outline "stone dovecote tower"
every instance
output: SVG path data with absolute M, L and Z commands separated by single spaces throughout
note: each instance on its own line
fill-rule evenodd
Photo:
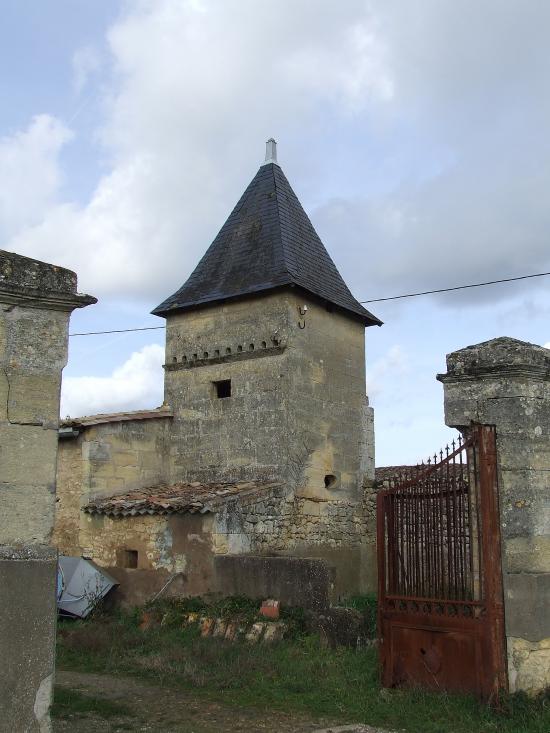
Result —
M 152 313 L 166 318 L 165 400 L 174 411 L 170 461 L 171 480 L 209 481 L 267 479 L 280 480 L 294 497 L 315 502 L 360 501 L 363 480 L 374 475 L 372 412 L 365 394 L 365 327 L 382 324 L 352 296 L 276 160 L 276 142 L 270 139 L 265 160 L 195 270 L 179 290 L 158 306 Z

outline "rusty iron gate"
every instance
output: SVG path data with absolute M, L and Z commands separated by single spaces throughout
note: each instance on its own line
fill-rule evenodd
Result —
M 505 652 L 496 461 L 495 428 L 473 424 L 466 439 L 460 438 L 425 464 L 403 470 L 389 480 L 387 486 L 378 492 L 377 513 L 379 592 L 379 625 L 382 684 L 388 686 L 410 685 L 450 691 L 472 692 L 489 701 L 507 688 Z

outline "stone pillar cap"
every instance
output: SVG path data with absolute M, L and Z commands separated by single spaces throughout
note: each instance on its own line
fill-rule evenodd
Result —
M 0 249 L 0 300 L 10 303 L 21 304 L 30 307 L 43 307 L 52 309 L 67 310 L 83 307 L 98 301 L 95 297 L 77 292 L 77 275 L 72 271 L 64 268 Z
M 442 382 L 458 381 L 506 373 L 510 375 L 538 377 L 542 379 L 550 379 L 550 349 L 508 337 L 501 337 L 464 348 L 448 354 L 446 358 L 447 368 L 447 374 L 437 374 L 437 379 Z

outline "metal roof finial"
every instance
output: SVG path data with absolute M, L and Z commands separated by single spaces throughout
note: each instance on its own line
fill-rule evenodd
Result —
M 264 165 L 268 164 L 273 163 L 277 164 L 277 144 L 274 138 L 270 137 L 266 143 L 266 151 Z

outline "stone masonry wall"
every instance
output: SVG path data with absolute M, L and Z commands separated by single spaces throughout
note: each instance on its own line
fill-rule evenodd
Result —
M 373 490 L 365 489 L 364 500 L 359 502 L 346 499 L 327 501 L 317 501 L 297 496 L 282 487 L 271 490 L 270 494 L 258 500 L 254 498 L 227 503 L 216 515 L 213 531 L 213 545 L 215 554 L 236 554 L 249 553 L 317 558 L 326 559 L 336 570 L 334 593 L 335 598 L 352 594 L 361 590 L 373 590 L 376 582 L 375 567 L 376 550 L 375 543 L 375 522 L 376 500 Z
M 58 486 L 54 543 L 62 554 L 81 555 L 84 542 L 78 535 L 84 519 L 80 509 L 91 497 L 108 496 L 134 489 L 153 485 L 166 481 L 168 473 L 168 432 L 170 428 L 171 417 L 167 415 L 143 419 L 114 421 L 81 428 L 78 437 L 60 440 L 57 476 Z
M 0 627 L 0 647 L 2 654 L 0 673 L 0 692 L 3 731 L 45 733 L 50 730 L 49 711 L 53 687 L 56 604 L 55 594 L 57 555 L 51 544 L 55 503 L 57 438 L 61 373 L 67 358 L 68 326 L 70 312 L 96 300 L 76 293 L 76 275 L 68 270 L 0 250 L 0 489 L 2 504 L 0 523 L 0 609 L 2 616 Z
M 171 443 L 171 480 L 244 480 L 264 478 L 281 481 L 287 488 L 277 504 L 258 508 L 258 522 L 247 522 L 234 530 L 220 529 L 220 542 L 227 552 L 273 552 L 321 557 L 336 565 L 344 588 L 375 588 L 374 537 L 366 538 L 366 519 L 363 509 L 363 483 L 374 478 L 373 414 L 365 394 L 364 327 L 360 322 L 296 290 L 285 291 L 170 316 L 167 321 L 165 401 L 175 411 Z M 216 395 L 215 382 L 231 379 L 231 397 L 218 399 Z
M 507 338 L 498 338 L 447 355 L 447 373 L 438 377 L 445 385 L 445 420 L 447 425 L 464 429 L 473 421 L 496 426 L 505 616 L 508 653 L 508 673 L 510 689 L 534 692 L 550 685 L 550 466 L 550 351 L 542 347 Z
M 165 382 L 165 402 L 175 411 L 170 450 L 171 480 L 211 481 L 230 480 L 285 480 L 288 472 L 287 459 L 288 406 L 291 395 L 288 362 L 288 312 L 286 299 L 278 293 L 261 298 L 228 303 L 187 313 L 175 314 L 167 319 Z M 231 397 L 217 398 L 215 383 L 223 380 L 231 380 Z
M 185 595 L 200 595 L 214 590 L 212 531 L 213 515 L 153 515 L 113 518 L 101 515 L 84 514 L 80 533 L 82 552 L 120 581 L 121 585 L 113 599 L 124 605 L 131 606 L 141 604 L 150 599 L 168 583 L 170 593 Z M 129 567 L 126 555 L 127 550 L 137 553 L 137 563 L 135 567 Z
M 365 367 L 365 329 L 362 323 L 334 309 L 328 310 L 325 305 L 301 293 L 293 293 L 289 298 L 290 347 L 288 368 L 291 376 L 291 400 L 289 404 L 289 452 L 291 464 L 295 466 L 294 479 L 298 495 L 316 500 L 337 501 L 345 500 L 360 501 L 364 479 L 374 480 L 373 445 L 368 446 L 367 440 L 373 438 L 372 413 L 366 394 Z

